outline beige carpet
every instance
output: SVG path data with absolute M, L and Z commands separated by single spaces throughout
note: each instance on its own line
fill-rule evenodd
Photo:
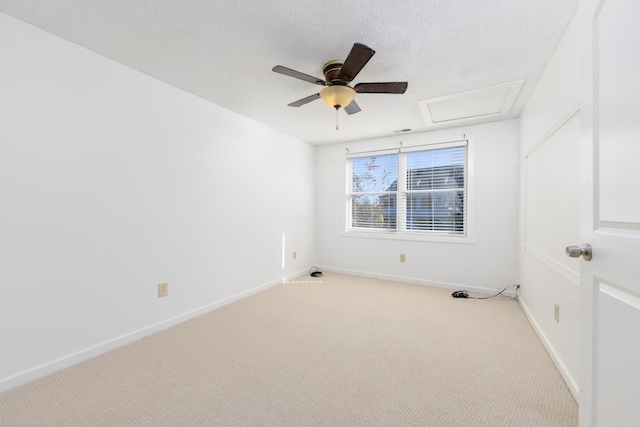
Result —
M 327 273 L 321 278 L 304 277 L 253 296 L 74 367 L 0 395 L 0 426 L 453 426 L 577 426 L 577 405 L 515 300 L 496 299 L 472 301 L 451 298 L 449 290 Z

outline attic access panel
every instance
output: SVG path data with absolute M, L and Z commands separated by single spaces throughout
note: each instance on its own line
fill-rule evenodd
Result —
M 480 117 L 508 115 L 525 81 L 524 79 L 518 81 L 500 84 L 472 90 L 418 101 L 419 106 L 427 125 L 435 125 L 447 122 L 466 121 Z

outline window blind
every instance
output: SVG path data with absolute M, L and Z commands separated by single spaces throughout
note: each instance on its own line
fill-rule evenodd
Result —
M 405 208 L 406 212 L 405 230 L 424 231 L 457 234 L 463 234 L 465 221 L 465 201 L 466 191 L 465 180 L 466 146 L 456 147 L 406 153 L 406 160 L 407 182 L 404 194 L 406 202 Z

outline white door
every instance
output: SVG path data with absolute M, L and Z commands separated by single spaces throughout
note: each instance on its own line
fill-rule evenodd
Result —
M 582 96 L 582 169 L 583 205 L 581 233 L 582 243 L 590 243 L 593 249 L 592 261 L 581 260 L 581 328 L 580 425 L 606 427 L 640 426 L 640 24 L 640 0 L 581 0 L 583 67 L 584 76 Z

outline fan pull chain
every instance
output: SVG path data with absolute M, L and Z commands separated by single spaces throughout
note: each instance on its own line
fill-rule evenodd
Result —
M 338 108 L 336 108 L 336 131 L 340 130 L 339 129 L 338 118 Z

